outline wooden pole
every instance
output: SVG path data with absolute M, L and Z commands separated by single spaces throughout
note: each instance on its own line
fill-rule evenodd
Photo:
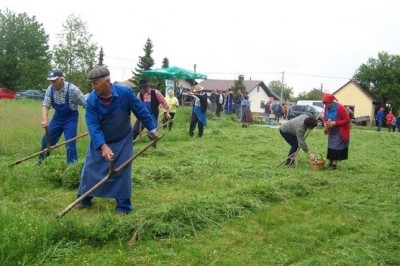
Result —
M 68 141 L 63 142 L 55 145 L 33 154 L 29 156 L 16 161 L 9 165 L 11 167 L 20 164 L 20 163 L 30 159 L 39 155 L 45 152 L 52 150 L 61 146 L 69 143 L 76 140 L 89 134 L 89 132 L 87 132 L 83 134 L 68 140 Z
M 287 157 L 280 163 L 277 166 L 277 167 L 283 164 L 284 163 L 289 159 L 290 159 L 290 163 L 291 165 L 297 156 L 300 149 L 300 148 L 299 146 L 295 152 L 291 154 Z M 304 140 L 305 140 L 310 132 L 310 128 L 309 130 L 308 128 L 304 136 Z
M 152 146 L 159 140 L 164 136 L 162 134 L 159 138 L 152 140 L 152 142 L 147 145 L 138 152 L 115 169 L 113 169 L 114 165 L 114 160 L 110 161 L 110 169 L 108 174 L 100 181 L 90 189 L 88 191 L 83 194 L 73 202 L 67 206 L 64 210 L 57 214 L 56 218 L 61 218 L 80 202 L 89 195 L 107 182 L 109 178 L 127 166 L 127 165 L 138 157 L 142 154 Z

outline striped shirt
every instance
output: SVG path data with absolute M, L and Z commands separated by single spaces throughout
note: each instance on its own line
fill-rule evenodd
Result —
M 73 111 L 77 110 L 79 105 L 84 106 L 85 106 L 86 100 L 86 96 L 82 93 L 78 87 L 73 84 L 68 82 L 64 82 L 64 88 L 60 90 L 53 89 L 53 95 L 54 99 L 53 99 L 55 104 L 64 104 L 67 90 L 69 83 L 69 101 L 70 107 Z M 51 85 L 46 89 L 45 96 L 43 102 L 43 106 L 45 106 L 49 108 L 51 108 L 52 104 L 51 99 L 51 91 L 52 85 Z

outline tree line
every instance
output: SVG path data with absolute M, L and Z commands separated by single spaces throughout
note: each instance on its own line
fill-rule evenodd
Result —
M 49 36 L 41 23 L 37 21 L 35 16 L 30 17 L 27 13 L 17 14 L 7 9 L 0 11 L 0 86 L 6 87 L 16 91 L 32 88 L 43 88 L 47 86 L 46 75 L 49 69 L 56 67 L 63 70 L 67 79 L 80 87 L 86 93 L 90 88 L 86 80 L 86 72 L 96 65 L 104 65 L 104 53 L 102 48 L 92 41 L 92 35 L 88 32 L 86 23 L 77 15 L 71 14 L 62 25 L 62 29 L 56 37 L 56 44 L 50 47 L 49 42 Z M 351 79 L 357 82 L 367 91 L 371 93 L 382 106 L 386 106 L 396 111 L 400 106 L 400 55 L 392 55 L 382 51 L 377 58 L 369 58 L 367 62 L 360 65 Z M 296 99 L 293 94 L 293 88 L 279 81 L 270 81 L 268 88 L 279 96 L 282 90 L 283 99 L 295 100 L 300 99 L 321 99 L 323 93 L 321 89 L 314 88 L 307 92 L 300 93 Z M 144 55 L 140 56 L 130 79 L 135 85 L 139 82 L 141 71 L 151 69 L 155 64 L 153 57 L 152 59 L 153 45 L 149 37 L 144 46 Z M 155 85 L 162 90 L 165 86 L 162 79 L 152 78 L 151 83 Z M 169 60 L 165 57 L 162 62 L 162 67 L 169 67 Z M 240 79 L 234 85 L 240 89 L 244 89 Z

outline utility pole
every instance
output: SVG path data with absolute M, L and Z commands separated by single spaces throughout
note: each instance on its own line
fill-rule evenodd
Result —
M 281 92 L 281 97 L 280 95 L 281 100 L 280 101 L 282 105 L 283 92 L 284 86 L 284 71 L 282 71 L 282 77 Z

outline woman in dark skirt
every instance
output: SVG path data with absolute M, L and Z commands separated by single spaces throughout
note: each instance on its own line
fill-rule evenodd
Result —
M 247 127 L 247 125 L 253 122 L 253 118 L 250 107 L 250 102 L 247 95 L 245 95 L 241 103 L 242 109 L 242 118 L 241 116 L 242 127 Z
M 339 161 L 348 159 L 348 151 L 349 143 L 350 127 L 351 121 L 347 111 L 345 107 L 337 102 L 337 99 L 333 95 L 329 94 L 324 94 L 322 101 L 325 104 L 324 121 L 325 132 L 328 136 L 328 145 L 327 158 L 329 161 L 329 168 L 336 169 L 338 160 Z

